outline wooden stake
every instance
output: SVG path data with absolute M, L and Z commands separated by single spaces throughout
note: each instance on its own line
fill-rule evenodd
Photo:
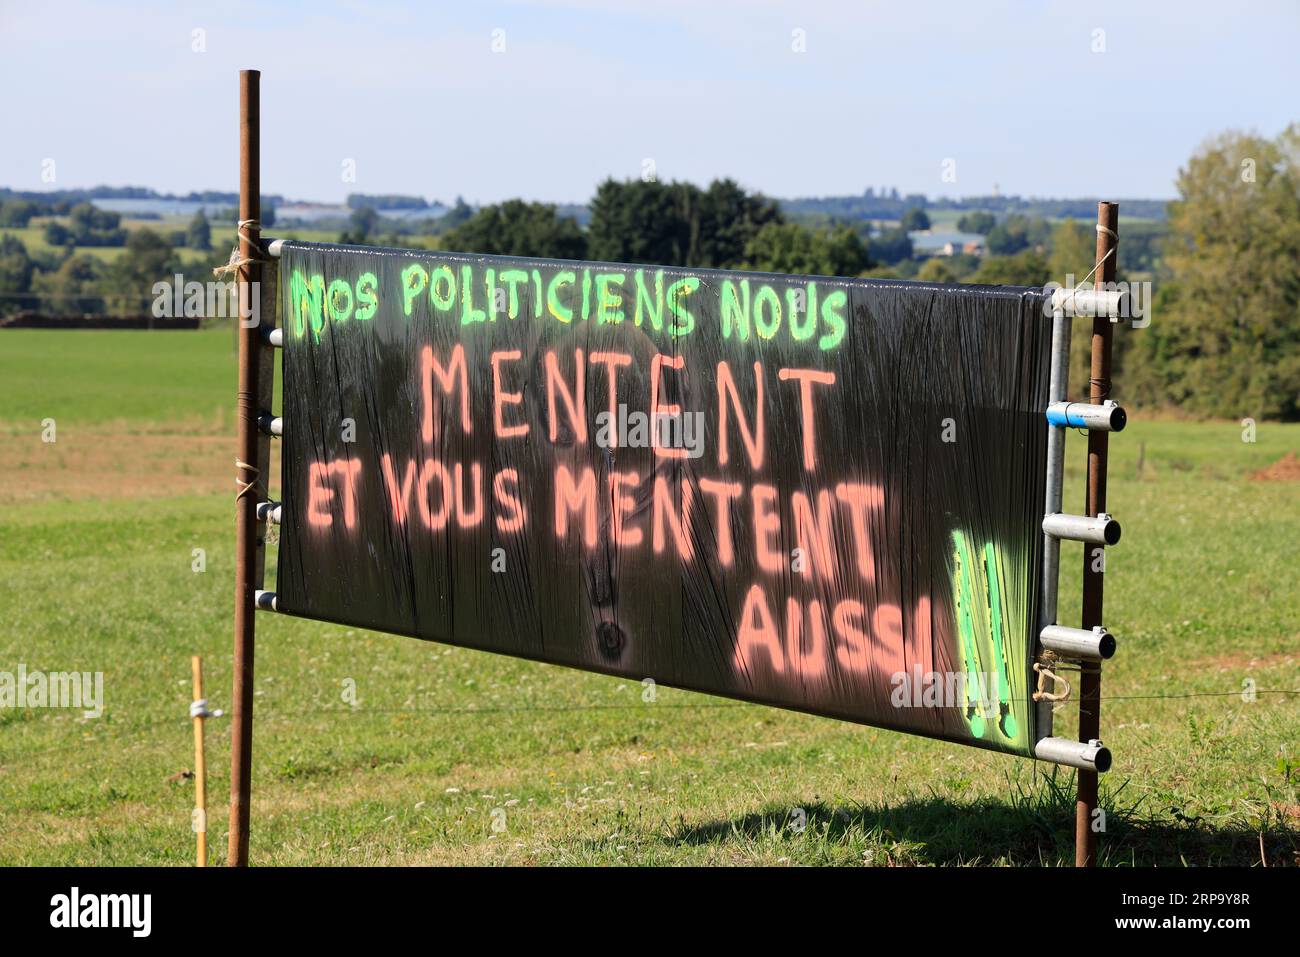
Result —
M 1095 771 L 1079 770 L 1076 808 L 1076 867 L 1090 867 L 1095 864 L 1097 835 L 1092 826 L 1098 795 L 1098 777 Z M 1099 404 L 1110 398 L 1113 324 L 1108 316 L 1094 316 L 1091 349 L 1089 402 Z M 1118 203 L 1101 202 L 1098 206 L 1096 248 L 1095 288 L 1099 290 L 1115 280 L 1118 239 Z M 1106 484 L 1108 457 L 1108 431 L 1088 430 L 1086 516 L 1096 516 L 1106 510 Z M 1100 662 L 1082 661 L 1080 668 L 1080 696 L 1079 739 L 1084 742 L 1100 737 Z M 1086 630 L 1103 624 L 1104 574 L 1095 555 L 1103 546 L 1084 547 L 1082 628 Z
M 241 314 L 239 325 L 239 358 L 237 412 L 238 448 L 237 484 L 241 491 L 236 501 L 234 660 L 232 691 L 232 748 L 231 793 L 227 866 L 247 866 L 248 855 L 254 686 L 255 597 L 259 544 L 257 504 L 267 487 L 267 463 L 259 459 L 259 431 L 257 427 L 260 362 L 260 330 L 257 324 L 245 322 Z M 259 260 L 262 256 L 260 248 L 260 72 L 253 69 L 240 72 L 240 222 L 251 223 L 239 229 L 239 253 L 241 260 Z M 261 266 L 254 262 L 239 267 L 238 276 L 241 284 L 260 282 Z M 241 312 L 255 302 L 254 295 L 241 288 Z
M 194 825 L 197 837 L 197 867 L 207 867 L 207 856 L 206 775 L 204 740 L 204 723 L 206 715 L 206 704 L 192 709 L 195 756 L 195 802 Z M 204 700 L 201 658 L 193 655 L 192 660 L 193 700 L 197 705 Z

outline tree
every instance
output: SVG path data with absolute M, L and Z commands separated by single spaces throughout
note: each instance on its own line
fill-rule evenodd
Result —
M 70 230 L 60 222 L 52 220 L 46 223 L 43 235 L 47 245 L 54 247 L 70 246 L 74 244 L 74 239 Z
M 803 275 L 856 276 L 873 265 L 857 233 L 845 225 L 830 231 L 812 231 L 793 223 L 770 223 L 761 228 L 746 248 L 746 262 L 749 267 L 764 271 Z
M 988 234 L 996 225 L 996 219 L 994 215 L 985 211 L 973 211 L 960 217 L 957 222 L 958 231 L 969 233 L 984 235 Z
M 126 252 L 112 263 L 107 285 L 110 292 L 109 311 L 116 315 L 138 315 L 148 311 L 148 305 L 153 297 L 152 288 L 158 281 L 171 279 L 180 269 L 180 261 L 170 244 L 159 234 L 147 228 L 131 230 L 127 243 Z
M 73 205 L 68 214 L 69 222 L 68 228 L 72 244 L 79 246 L 108 247 L 125 245 L 127 239 L 127 231 L 120 226 L 121 215 L 110 211 L 100 209 L 87 201 Z
M 1032 250 L 1026 250 L 1013 256 L 989 256 L 984 259 L 979 267 L 969 280 L 972 283 L 1037 287 L 1043 286 L 1050 280 L 1047 260 L 1042 254 Z
M 924 209 L 917 207 L 911 207 L 903 215 L 900 222 L 900 228 L 907 232 L 918 231 L 928 231 L 931 227 L 931 222 Z
M 966 282 L 970 281 L 969 277 L 977 271 L 982 261 L 981 257 L 973 254 L 965 253 L 956 253 L 944 258 L 947 268 L 955 277 L 954 281 L 961 282 Z
M 767 224 L 784 222 L 778 205 L 759 194 L 750 194 L 731 179 L 714 180 L 698 199 L 698 238 L 689 258 L 689 265 L 710 268 L 734 268 L 744 260 L 747 245 Z
M 339 239 L 339 244 L 365 245 L 373 231 L 380 221 L 379 215 L 372 207 L 364 206 L 353 211 L 349 218 L 349 227 L 342 232 Z
M 442 248 L 485 254 L 568 259 L 583 259 L 586 254 L 586 239 L 573 217 L 558 217 L 555 205 L 526 202 L 514 199 L 501 204 L 483 207 L 468 220 L 444 234 L 441 243 Z
M 1046 244 L 1051 227 L 1043 219 L 1033 219 L 1020 215 L 1012 215 L 991 229 L 986 235 L 986 246 L 989 252 L 998 255 L 1011 255 L 1029 248 L 1036 248 Z
M 906 230 L 899 228 L 882 231 L 876 236 L 870 238 L 868 245 L 869 256 L 872 260 L 891 265 L 899 263 L 911 258 L 913 253 L 913 247 Z
M 1300 124 L 1294 124 L 1274 139 L 1227 132 L 1205 144 L 1180 172 L 1177 183 L 1179 198 L 1170 205 L 1170 235 L 1164 246 L 1164 258 L 1173 275 L 1174 289 L 1157 303 L 1150 326 L 1133 332 L 1132 350 L 1125 355 L 1125 377 L 1131 371 L 1138 401 L 1173 403 L 1200 414 L 1239 417 L 1300 419 Z
M 102 294 L 105 275 L 105 267 L 102 261 L 88 254 L 80 254 L 68 258 L 54 271 L 36 274 L 33 281 L 33 292 L 39 294 L 44 311 L 53 314 L 99 314 L 105 312 L 105 302 Z
M 186 235 L 186 244 L 189 248 L 199 250 L 211 250 L 211 234 L 210 225 L 202 208 L 195 213 L 188 227 Z
M 588 229 L 589 254 L 594 259 L 618 262 L 686 266 L 692 251 L 691 229 L 683 210 L 689 207 L 699 189 L 689 184 L 666 184 L 655 181 L 633 180 L 619 183 L 611 178 L 601 183 L 592 202 L 592 216 Z
M 14 312 L 26 307 L 29 302 L 21 295 L 30 291 L 34 270 L 33 263 L 24 244 L 15 237 L 6 234 L 0 237 L 0 314 Z
M 957 274 L 945 257 L 935 257 L 928 258 L 917 273 L 916 280 L 940 283 L 953 283 L 958 281 Z
M 436 221 L 437 229 L 442 232 L 452 229 L 469 220 L 474 214 L 473 208 L 466 203 L 462 197 L 458 195 L 453 206 L 442 216 Z
M 33 217 L 40 214 L 40 206 L 32 201 L 20 199 L 13 199 L 0 203 L 0 226 L 25 228 Z
M 784 221 L 777 205 L 760 194 L 750 194 L 730 179 L 714 180 L 705 191 L 690 183 L 646 181 L 619 182 L 609 178 L 598 187 L 587 232 L 591 258 L 613 261 L 711 268 L 737 267 L 745 258 L 747 246 L 764 226 Z

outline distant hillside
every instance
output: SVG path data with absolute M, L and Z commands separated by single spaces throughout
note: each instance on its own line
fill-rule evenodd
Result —
M 932 199 L 922 194 L 901 194 L 896 190 L 867 190 L 859 195 L 789 198 L 776 200 L 786 216 L 795 221 L 821 226 L 832 221 L 850 223 L 872 220 L 898 220 L 908 209 L 920 208 L 932 213 L 947 210 L 959 212 L 986 211 L 1002 218 L 1016 213 L 1030 218 L 1091 220 L 1096 215 L 1097 198 L 1031 198 L 998 195 Z M 238 193 L 207 190 L 180 194 L 160 193 L 150 188 L 134 186 L 99 186 L 87 189 L 20 191 L 0 186 L 0 201 L 25 200 L 56 208 L 61 213 L 78 202 L 93 201 L 127 214 L 146 209 L 192 213 L 195 207 L 235 207 L 238 203 Z M 346 221 L 348 211 L 366 207 L 377 209 L 387 219 L 433 218 L 444 214 L 449 207 L 438 201 L 415 196 L 351 194 L 345 204 L 319 204 L 267 194 L 262 197 L 264 210 L 285 206 L 329 206 L 338 222 Z M 1120 199 L 1121 210 L 1126 219 L 1165 220 L 1168 200 L 1146 199 Z M 560 215 L 573 217 L 583 226 L 590 220 L 590 210 L 585 204 L 566 204 L 559 207 Z
M 1053 198 L 1025 198 L 1018 196 L 980 196 L 955 199 L 930 199 L 922 194 L 900 195 L 897 190 L 876 192 L 870 188 L 861 195 L 795 198 L 777 200 L 783 210 L 791 219 L 831 219 L 847 222 L 862 220 L 897 220 L 909 209 L 918 207 L 929 211 L 954 210 L 964 212 L 982 210 L 1001 216 L 1018 214 L 1033 218 L 1055 219 L 1068 217 L 1083 220 L 1095 219 L 1098 198 L 1059 199 Z M 1118 201 L 1125 217 L 1159 220 L 1165 219 L 1168 200 L 1138 199 L 1122 199 Z
M 237 206 L 239 199 L 238 192 L 206 191 L 193 191 L 187 194 L 174 194 L 160 193 L 150 188 L 130 186 L 120 187 L 99 186 L 83 189 L 36 191 L 19 191 L 0 186 L 0 201 L 19 199 L 48 204 L 63 204 L 70 205 L 82 202 L 100 200 L 155 200 L 173 202 L 232 205 Z M 277 206 L 285 202 L 284 197 L 272 194 L 263 194 L 262 201 Z

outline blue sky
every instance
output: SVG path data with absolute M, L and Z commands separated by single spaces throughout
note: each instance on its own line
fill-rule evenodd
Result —
M 847 194 L 885 185 L 936 196 L 1001 192 L 1040 196 L 1170 197 L 1178 169 L 1204 138 L 1230 128 L 1273 134 L 1300 118 L 1300 3 L 1284 2 L 899 3 L 737 0 L 540 0 L 536 2 L 96 3 L 0 1 L 0 71 L 7 95 L 0 102 L 0 185 L 36 189 L 132 184 L 179 192 L 237 187 L 237 69 L 262 69 L 263 189 L 292 197 L 335 201 L 354 191 L 488 202 L 515 196 L 558 202 L 586 201 L 599 179 L 639 177 L 648 159 L 661 179 L 707 180 L 726 175 L 775 196 Z M 54 159 L 55 182 L 41 181 L 47 159 Z M 944 160 L 954 160 L 955 182 L 943 180 Z M 355 183 L 344 179 L 347 160 L 354 162 Z

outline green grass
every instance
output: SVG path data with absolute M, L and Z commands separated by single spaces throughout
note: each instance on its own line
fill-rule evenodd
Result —
M 1024 760 L 824 719 L 665 689 L 649 704 L 632 682 L 331 625 L 266 614 L 258 619 L 252 859 L 262 864 L 535 863 L 1058 864 L 1072 861 L 1072 776 Z M 1256 444 L 1243 443 L 1238 425 L 1137 420 L 1112 442 L 1110 507 L 1124 524 L 1124 540 L 1108 556 L 1107 615 L 1121 648 L 1106 670 L 1102 728 L 1117 765 L 1103 780 L 1103 862 L 1116 865 L 1258 864 L 1296 864 L 1300 846 L 1296 767 L 1300 747 L 1300 699 L 1266 693 L 1250 704 L 1236 694 L 1250 677 L 1261 691 L 1300 688 L 1300 520 L 1296 483 L 1255 483 L 1244 476 L 1300 446 L 1300 426 L 1262 423 Z M 233 529 L 230 494 L 192 495 L 157 485 L 128 498 L 34 501 L 0 510 L 0 669 L 104 671 L 106 714 L 97 720 L 58 710 L 0 710 L 0 864 L 188 864 L 192 859 L 192 781 L 168 779 L 193 765 L 188 656 L 203 654 L 211 707 L 229 708 Z M 57 415 L 61 441 L 103 441 L 108 429 L 165 431 L 173 421 L 206 420 L 233 395 L 230 333 L 77 333 L 0 331 L 0 435 L 5 443 L 38 442 L 32 421 Z M 230 724 L 223 718 L 208 722 L 210 837 L 215 860 L 224 857 Z M 1077 616 L 1080 549 L 1063 555 L 1062 617 Z M 1082 438 L 1071 435 L 1066 507 L 1081 501 Z M 194 548 L 206 551 L 206 571 L 192 571 Z M 356 681 L 357 708 L 342 699 L 347 681 Z
M 47 330 L 9 329 L 0 332 L 0 434 L 7 430 L 39 431 L 41 421 L 50 416 L 60 425 L 95 426 L 119 422 L 132 429 L 210 428 L 214 422 L 230 422 L 237 357 L 233 326 L 227 322 L 223 327 L 194 331 L 165 332 L 90 330 L 68 333 Z

